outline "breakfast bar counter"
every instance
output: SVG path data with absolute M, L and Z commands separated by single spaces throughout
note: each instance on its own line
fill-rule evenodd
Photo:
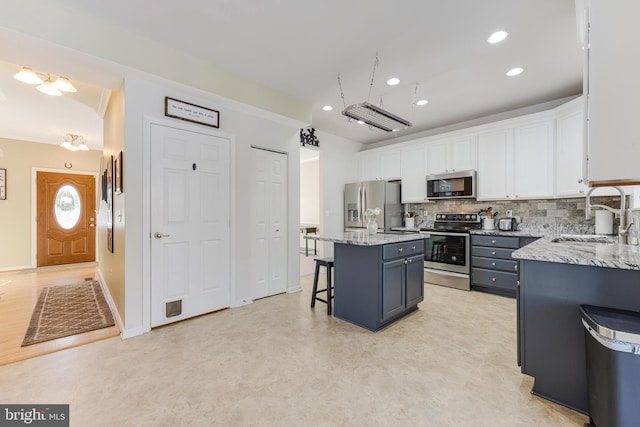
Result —
M 580 306 L 587 305 L 640 312 L 640 247 L 618 244 L 613 237 L 605 237 L 596 239 L 592 236 L 565 236 L 543 238 L 514 252 L 512 256 L 520 261 L 520 281 L 518 296 L 518 330 L 519 358 L 522 372 L 535 378 L 532 393 L 584 413 L 588 414 L 587 378 L 584 331 Z
M 334 316 L 373 331 L 377 331 L 400 319 L 416 309 L 418 304 L 424 299 L 424 246 L 423 239 L 429 236 L 425 234 L 380 234 L 369 235 L 365 232 L 347 232 L 305 237 L 309 239 L 334 242 Z

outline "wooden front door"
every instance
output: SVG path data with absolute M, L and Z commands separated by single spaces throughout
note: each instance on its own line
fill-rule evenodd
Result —
M 90 175 L 69 174 L 48 172 L 37 172 L 37 267 L 95 261 L 95 230 L 96 222 L 95 199 L 95 177 Z

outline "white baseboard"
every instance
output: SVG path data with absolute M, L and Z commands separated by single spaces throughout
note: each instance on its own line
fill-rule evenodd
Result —
M 106 281 L 98 268 L 98 273 L 100 284 L 108 304 L 111 309 L 115 321 L 117 326 L 121 333 L 121 337 L 124 338 L 125 329 L 124 328 L 124 323 L 107 286 L 105 285 Z
M 0 268 L 0 272 L 14 271 L 30 269 L 34 268 L 30 265 L 26 266 L 18 266 L 12 267 Z
M 142 335 L 144 334 L 144 331 L 142 326 L 133 328 L 129 329 L 126 329 L 121 331 L 121 337 L 122 339 L 126 339 Z
M 231 308 L 235 308 L 251 304 L 253 303 L 253 300 L 249 299 L 240 299 L 242 300 L 238 300 L 229 307 Z
M 296 284 L 296 285 L 287 289 L 286 293 L 292 293 L 301 292 L 302 290 L 302 286 L 301 288 L 300 284 Z

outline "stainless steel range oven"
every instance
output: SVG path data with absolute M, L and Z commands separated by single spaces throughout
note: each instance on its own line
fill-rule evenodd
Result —
M 431 236 L 425 240 L 424 277 L 425 282 L 466 290 L 470 290 L 470 229 L 481 229 L 481 221 L 478 213 L 436 213 L 433 228 L 422 228 L 421 232 L 428 232 Z

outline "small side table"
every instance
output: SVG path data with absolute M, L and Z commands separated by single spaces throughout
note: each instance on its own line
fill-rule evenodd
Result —
M 318 230 L 318 226 L 300 226 L 300 232 L 305 235 L 312 234 L 317 234 Z M 308 245 L 309 239 L 305 239 L 305 256 L 309 256 L 309 250 Z M 313 252 L 314 250 L 314 255 L 317 255 L 317 240 L 314 240 L 314 245 Z

